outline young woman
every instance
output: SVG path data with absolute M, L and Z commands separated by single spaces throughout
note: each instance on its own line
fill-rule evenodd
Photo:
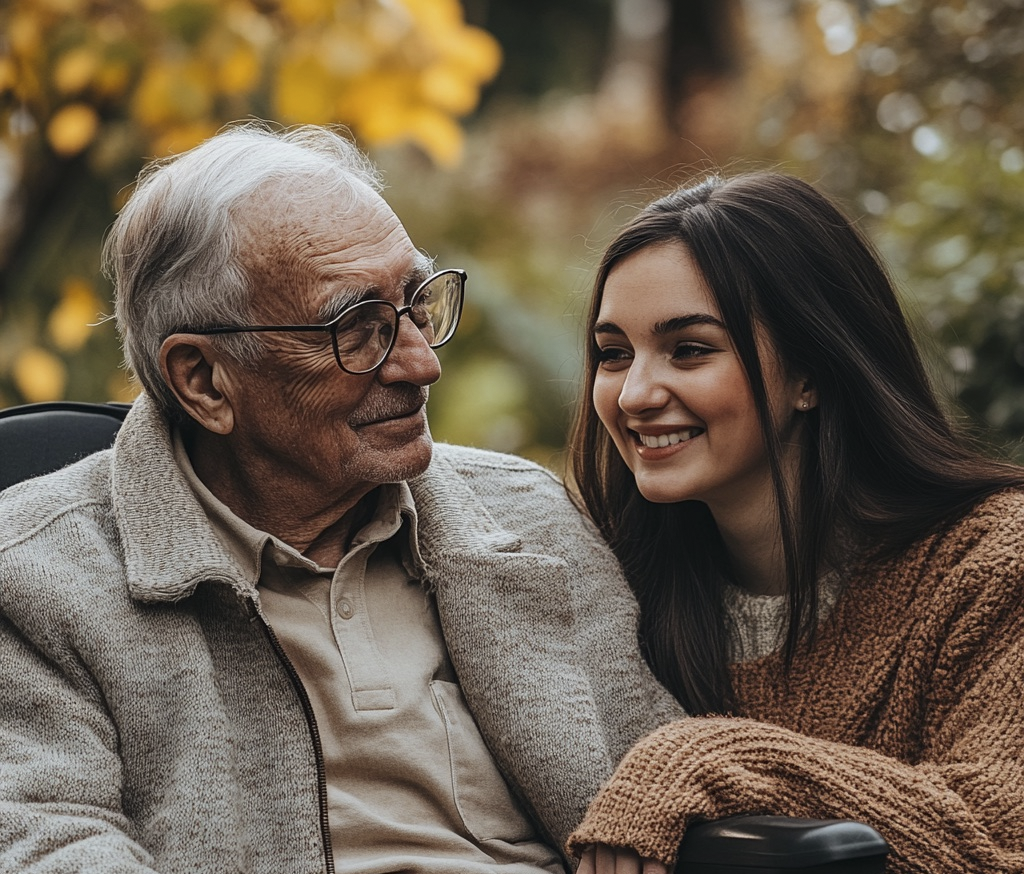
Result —
M 618 235 L 601 261 L 587 325 L 586 391 L 571 441 L 573 473 L 582 500 L 622 563 L 641 604 L 641 643 L 654 672 L 695 717 L 666 726 L 640 743 L 626 758 L 569 842 L 584 857 L 580 871 L 666 871 L 689 822 L 746 813 L 856 819 L 874 826 L 890 842 L 892 872 L 1024 872 L 1024 547 L 1024 469 L 983 456 L 943 416 L 886 273 L 867 241 L 825 197 L 797 178 L 759 173 L 678 190 L 648 206 Z

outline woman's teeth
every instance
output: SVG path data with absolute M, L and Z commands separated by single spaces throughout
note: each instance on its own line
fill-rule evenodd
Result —
M 651 435 L 637 434 L 638 439 L 645 447 L 652 448 L 661 448 L 680 443 L 688 440 L 698 435 L 704 429 L 696 428 L 691 428 L 668 434 L 656 435 Z

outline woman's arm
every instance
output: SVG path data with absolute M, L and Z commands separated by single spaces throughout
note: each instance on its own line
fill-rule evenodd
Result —
M 693 821 L 749 813 L 860 820 L 876 828 L 893 848 L 889 871 L 926 874 L 942 871 L 979 872 L 1024 872 L 1024 620 L 1020 609 L 1005 618 L 1010 628 L 991 629 L 987 640 L 974 642 L 978 658 L 961 662 L 957 677 L 944 677 L 939 685 L 956 688 L 956 703 L 929 729 L 924 760 L 911 765 L 868 749 L 823 740 L 748 719 L 690 718 L 661 728 L 633 747 L 568 842 L 571 853 L 593 844 L 632 848 L 640 855 L 672 865 L 686 827 Z

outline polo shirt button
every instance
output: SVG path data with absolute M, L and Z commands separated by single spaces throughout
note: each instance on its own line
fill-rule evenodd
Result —
M 351 603 L 345 599 L 338 602 L 337 611 L 342 618 L 349 619 L 354 615 L 354 610 Z

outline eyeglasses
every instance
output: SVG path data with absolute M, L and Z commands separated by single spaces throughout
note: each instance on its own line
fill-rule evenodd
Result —
M 387 300 L 364 300 L 347 308 L 325 325 L 277 325 L 212 327 L 187 332 L 202 335 L 257 332 L 325 332 L 330 334 L 336 362 L 343 371 L 355 375 L 371 372 L 383 364 L 395 345 L 401 317 L 407 314 L 433 349 L 443 346 L 455 333 L 462 311 L 467 273 L 460 269 L 446 269 L 431 275 L 418 286 L 407 305 L 399 307 Z

